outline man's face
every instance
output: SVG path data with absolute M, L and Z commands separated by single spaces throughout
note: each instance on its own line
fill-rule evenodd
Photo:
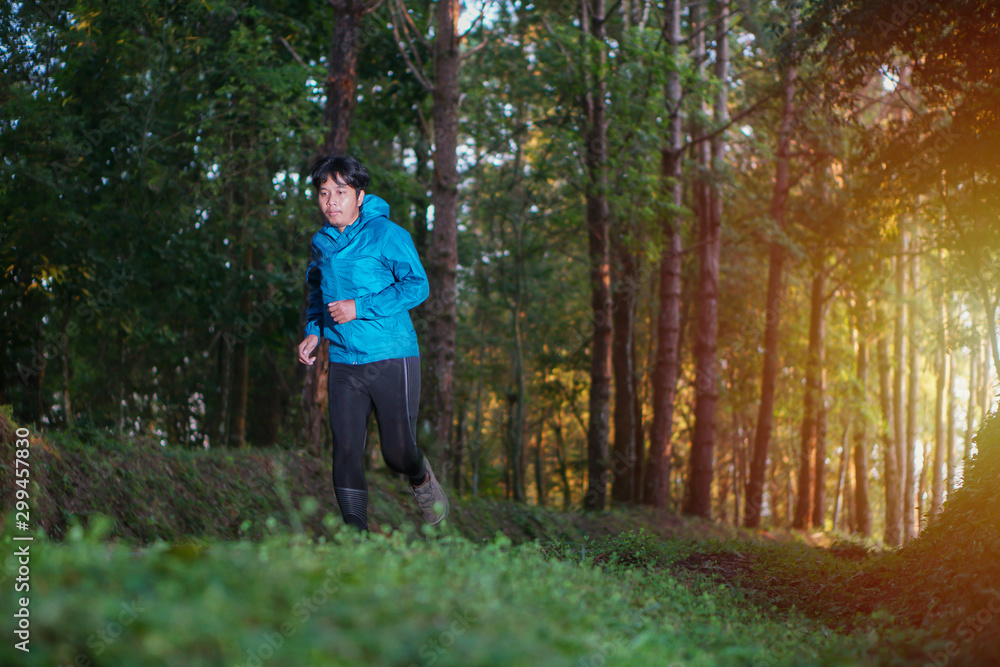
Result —
M 335 178 L 329 176 L 318 188 L 318 202 L 321 210 L 330 224 L 340 230 L 358 220 L 360 208 L 364 197 L 364 190 L 356 190 L 342 181 L 338 174 Z

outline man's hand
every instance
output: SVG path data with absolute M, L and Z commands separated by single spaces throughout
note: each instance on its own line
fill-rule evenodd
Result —
M 337 324 L 343 324 L 356 319 L 356 314 L 355 299 L 335 301 L 327 304 L 328 309 L 331 316 Z
M 316 335 L 309 335 L 298 345 L 298 351 L 299 361 L 307 365 L 312 365 L 315 361 L 315 357 L 311 356 L 315 350 L 319 342 L 319 337 Z

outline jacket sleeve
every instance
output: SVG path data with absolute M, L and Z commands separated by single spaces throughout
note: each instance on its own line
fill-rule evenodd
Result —
M 323 321 L 324 306 L 321 285 L 322 276 L 320 266 L 320 255 L 314 244 L 310 244 L 310 258 L 306 272 L 306 281 L 308 288 L 308 303 L 306 311 L 306 323 L 304 329 L 304 337 L 311 335 L 316 335 L 322 338 L 320 328 Z
M 410 234 L 402 227 L 394 226 L 387 237 L 382 260 L 390 269 L 395 280 L 391 285 L 378 292 L 363 295 L 355 299 L 356 315 L 358 319 L 375 319 L 389 316 L 412 309 L 424 301 L 429 296 L 429 284 Z

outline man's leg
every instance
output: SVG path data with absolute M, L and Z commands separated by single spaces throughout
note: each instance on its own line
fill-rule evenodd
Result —
M 407 476 L 411 484 L 418 485 L 426 480 L 424 457 L 416 443 L 416 431 L 420 392 L 420 369 L 419 356 L 377 362 L 367 365 L 364 374 L 373 405 L 379 432 L 383 458 L 390 469 Z
M 358 376 L 357 367 L 353 365 L 330 362 L 328 387 L 330 424 L 333 438 L 333 480 L 335 493 L 345 522 L 364 531 L 368 531 L 367 514 L 367 487 L 363 466 L 363 457 L 367 433 L 367 424 L 372 408 L 372 401 L 364 382 Z
M 383 457 L 390 468 L 407 476 L 413 493 L 425 520 L 433 525 L 441 522 L 448 513 L 448 500 L 416 442 L 416 428 L 420 386 L 420 361 L 418 356 L 373 363 L 366 373 L 368 389 L 373 402 L 380 435 Z

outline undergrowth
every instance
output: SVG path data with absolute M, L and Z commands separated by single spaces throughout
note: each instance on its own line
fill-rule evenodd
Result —
M 8 642 L 0 650 L 0 664 L 51 665 L 606 665 L 831 665 L 835 664 L 992 665 L 1000 637 L 1000 422 L 991 418 L 977 436 L 978 456 L 966 466 L 965 482 L 921 536 L 900 550 L 876 550 L 861 541 L 841 540 L 822 550 L 797 540 L 732 539 L 732 530 L 643 509 L 582 514 L 480 499 L 455 499 L 448 525 L 435 531 L 412 528 L 416 514 L 403 484 L 383 473 L 372 474 L 372 534 L 366 539 L 341 528 L 324 463 L 290 451 L 189 452 L 107 438 L 32 438 L 32 513 L 37 530 L 31 565 L 32 653 L 24 655 Z M 10 422 L 0 414 L 0 483 L 5 507 L 10 507 Z M 10 586 L 15 567 L 9 522 L 1 539 L 0 585 Z M 0 609 L 4 636 L 13 636 L 13 596 L 5 594 Z
M 835 634 L 799 615 L 775 619 L 732 589 L 712 584 L 693 589 L 661 569 L 639 565 L 632 557 L 596 564 L 603 552 L 578 560 L 556 557 L 536 543 L 514 544 L 504 536 L 478 542 L 428 529 L 419 537 L 406 530 L 363 537 L 344 529 L 328 542 L 280 533 L 259 542 L 156 543 L 141 549 L 104 542 L 105 535 L 72 528 L 63 544 L 41 542 L 32 562 L 32 651 L 24 655 L 7 642 L 0 646 L 0 663 L 7 665 L 187 665 L 317 665 L 701 665 L 850 665 L 865 661 L 870 647 L 865 638 Z M 668 562 L 682 555 L 641 538 L 623 537 L 616 546 L 624 557 L 636 543 Z M 0 630 L 11 637 L 13 619 L 8 597 L 0 605 Z

